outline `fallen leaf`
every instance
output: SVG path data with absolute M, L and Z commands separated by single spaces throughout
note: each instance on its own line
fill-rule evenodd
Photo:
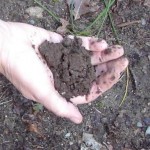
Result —
M 42 137 L 43 137 L 43 136 L 39 130 L 38 126 L 36 125 L 38 124 L 33 123 L 32 124 L 28 124 L 28 131 L 33 132 L 37 134 Z
M 75 6 L 73 8 L 73 10 L 74 14 L 73 12 L 74 18 L 75 20 L 79 19 L 81 15 L 83 15 L 87 13 L 97 11 L 98 9 L 98 7 L 96 6 L 92 6 L 90 2 L 90 0 L 67 0 L 68 6 L 69 4 L 70 10 L 72 8 L 71 5 Z
M 61 17 L 60 21 L 62 25 L 63 26 L 58 27 L 56 31 L 58 32 L 56 33 L 65 34 L 67 30 L 67 26 L 69 25 L 69 22 L 62 18 Z
M 29 131 L 32 132 L 39 133 L 38 129 L 36 124 L 29 124 Z

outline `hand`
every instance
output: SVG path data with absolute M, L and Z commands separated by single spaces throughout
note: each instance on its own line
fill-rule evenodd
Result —
M 4 22 L 0 21 L 0 25 L 4 28 L 5 32 L 2 33 L 3 37 L 3 42 L 2 47 L 0 44 L 0 70 L 2 74 L 6 76 L 21 93 L 27 98 L 43 104 L 46 108 L 54 113 L 59 116 L 67 118 L 76 123 L 80 123 L 82 120 L 82 116 L 77 108 L 74 104 L 81 104 L 90 102 L 96 99 L 100 95 L 104 92 L 112 87 L 116 83 L 117 83 L 120 77 L 120 73 L 125 70 L 128 64 L 128 59 L 120 57 L 124 54 L 124 49 L 120 46 L 115 46 L 109 47 L 112 49 L 106 50 L 108 46 L 104 40 L 100 41 L 97 39 L 89 37 L 81 37 L 83 42 L 83 46 L 88 50 L 93 51 L 93 55 L 91 57 L 91 62 L 93 65 L 97 65 L 96 70 L 97 82 L 94 82 L 89 95 L 85 96 L 79 96 L 71 99 L 72 103 L 67 101 L 55 90 L 54 86 L 54 82 L 52 73 L 45 63 L 40 54 L 38 50 L 39 45 L 44 41 L 47 40 L 50 42 L 57 43 L 61 42 L 63 40 L 62 36 L 53 32 L 50 32 L 43 29 L 26 24 L 18 23 Z M 73 38 L 72 36 L 69 38 Z

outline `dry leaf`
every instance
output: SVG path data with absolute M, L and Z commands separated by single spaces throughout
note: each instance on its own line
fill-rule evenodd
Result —
M 32 124 L 28 124 L 28 131 L 36 133 L 40 136 L 42 137 L 43 136 L 39 130 L 38 126 L 36 125 L 38 124 L 33 123 Z
M 36 124 L 29 124 L 29 131 L 32 132 L 39 133 L 38 129 Z
M 65 34 L 67 30 L 67 26 L 69 25 L 69 22 L 62 18 L 61 17 L 60 21 L 62 24 L 63 25 L 57 28 L 57 33 L 64 34 Z
M 69 6 L 73 5 L 75 7 L 73 8 L 74 14 L 73 13 L 75 20 L 79 19 L 81 15 L 83 15 L 90 12 L 97 11 L 98 9 L 98 7 L 97 6 L 93 7 L 91 7 L 91 5 L 90 0 L 67 0 L 67 2 Z

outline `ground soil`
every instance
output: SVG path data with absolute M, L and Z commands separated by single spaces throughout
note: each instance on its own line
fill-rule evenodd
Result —
M 112 13 L 116 25 L 124 22 L 129 23 L 122 27 L 118 27 L 118 37 L 125 50 L 125 55 L 129 58 L 130 62 L 129 71 L 130 69 L 130 79 L 128 92 L 126 100 L 120 108 L 119 105 L 122 99 L 125 90 L 126 80 L 125 74 L 113 88 L 104 94 L 91 104 L 78 106 L 84 117 L 84 120 L 82 124 L 76 125 L 66 120 L 57 117 L 45 109 L 38 109 L 36 104 L 24 98 L 14 87 L 14 86 L 1 75 L 0 78 L 0 150 L 36 150 L 40 149 L 47 150 L 77 150 L 83 148 L 83 144 L 82 137 L 83 133 L 92 133 L 96 141 L 104 145 L 107 145 L 114 150 L 150 150 L 150 137 L 144 134 L 149 124 L 146 120 L 150 117 L 150 61 L 150 56 L 149 49 L 150 45 L 149 38 L 149 7 L 144 5 L 145 0 L 125 0 L 121 1 L 117 0 Z M 45 10 L 43 14 L 43 18 L 32 17 L 25 13 L 26 9 L 32 6 L 38 6 L 31 0 L 0 0 L 0 19 L 8 21 L 19 21 L 35 25 L 55 32 L 60 24 L 53 19 Z M 57 2 L 45 0 L 43 2 L 47 8 L 56 12 L 59 17 L 67 19 L 68 17 L 68 13 L 66 5 L 62 0 L 57 1 Z M 116 42 L 113 35 L 109 21 L 108 20 L 100 36 L 100 37 L 106 39 L 110 45 Z M 80 21 L 77 21 L 77 25 L 81 28 L 84 28 L 90 20 L 91 21 L 96 13 L 95 14 L 82 16 Z M 102 2 L 95 0 L 94 1 L 101 8 L 103 8 Z M 143 127 L 138 127 L 140 122 Z M 133 21 L 137 21 L 134 23 L 128 24 Z
M 68 38 L 64 38 L 63 42 L 58 44 L 50 43 L 46 41 L 41 44 L 39 48 L 41 54 L 46 61 L 53 74 L 54 78 L 54 82 L 56 90 L 64 97 L 68 100 L 73 97 L 77 96 L 81 96 L 88 95 L 90 88 L 92 85 L 92 83 L 96 78 L 94 66 L 91 65 L 90 52 L 88 51 L 83 47 L 82 48 L 82 43 L 81 39 L 74 38 L 76 39 L 73 40 Z

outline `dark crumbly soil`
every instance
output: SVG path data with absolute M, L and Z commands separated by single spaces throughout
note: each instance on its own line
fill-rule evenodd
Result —
M 65 38 L 62 43 L 56 44 L 46 41 L 40 45 L 39 50 L 43 57 L 46 61 L 53 74 L 54 78 L 55 86 L 56 90 L 58 90 L 60 94 L 64 96 L 66 99 L 70 99 L 72 97 L 82 95 L 87 95 L 91 86 L 91 85 L 95 78 L 95 71 L 94 66 L 91 65 L 90 52 L 86 50 L 83 46 L 81 46 L 82 42 L 81 39 L 74 38 L 76 39 L 74 40 L 67 38 Z

